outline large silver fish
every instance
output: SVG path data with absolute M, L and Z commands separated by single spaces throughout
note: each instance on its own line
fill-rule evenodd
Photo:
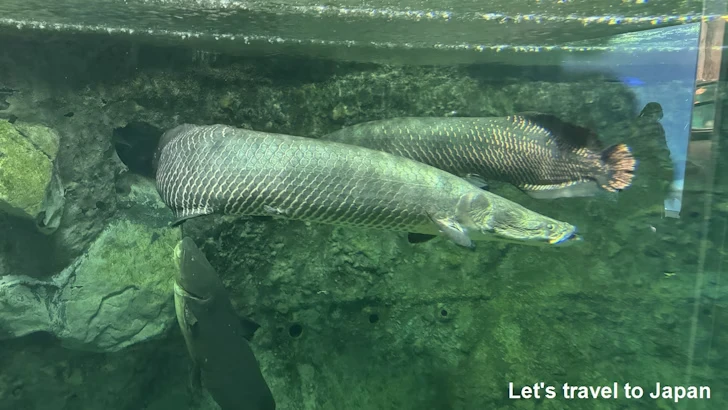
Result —
M 174 284 L 174 294 L 176 315 L 190 355 L 193 361 L 195 382 L 203 384 L 213 398 L 223 410 L 273 410 L 277 407 L 248 341 L 257 327 L 250 322 L 244 322 L 236 315 L 224 286 L 205 256 L 189 237 L 184 237 L 175 250 L 175 257 L 179 267 L 179 275 Z
M 553 116 L 539 113 L 526 113 L 505 117 L 460 118 L 456 117 L 406 117 L 367 122 L 344 128 L 321 138 L 325 140 L 341 142 L 380 150 L 428 164 L 484 185 L 489 181 L 502 181 L 516 186 L 534 198 L 546 198 L 592 196 L 601 192 L 617 192 L 630 186 L 637 163 L 626 144 L 619 144 L 603 149 L 595 134 L 588 129 L 564 122 Z
M 491 239 L 533 244 L 558 244 L 578 239 L 574 225 L 538 214 L 504 198 L 477 188 L 463 179 L 428 165 L 387 153 L 356 146 L 287 135 L 258 132 L 221 125 L 199 126 L 185 124 L 168 131 L 162 137 L 158 154 L 157 187 L 164 201 L 181 221 L 187 218 L 215 213 L 246 215 L 272 215 L 290 219 L 431 235 L 443 234 L 462 246 L 473 247 L 472 241 Z

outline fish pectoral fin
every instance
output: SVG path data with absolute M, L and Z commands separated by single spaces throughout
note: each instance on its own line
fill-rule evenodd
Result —
M 241 326 L 243 330 L 243 336 L 246 340 L 251 341 L 255 333 L 260 326 L 259 324 L 252 320 L 246 317 L 241 317 L 240 320 Z
M 484 190 L 489 191 L 489 185 L 487 181 L 482 177 L 476 174 L 468 174 L 462 179 L 464 179 L 471 184 L 479 188 Z
M 286 209 L 273 207 L 268 205 L 264 205 L 263 208 L 264 208 L 264 212 L 269 216 L 273 217 L 275 219 L 284 219 L 289 215 L 289 211 Z
M 408 233 L 408 242 L 412 244 L 421 243 L 423 243 L 431 240 L 437 237 L 436 235 L 427 234 L 413 233 L 409 232 L 411 233 Z
M 196 326 L 198 322 L 195 315 L 188 308 L 184 308 L 184 322 L 189 332 L 194 336 L 197 326 Z
M 474 249 L 474 244 L 465 231 L 462 225 L 453 218 L 449 217 L 434 217 L 429 215 L 431 219 L 442 233 L 447 237 L 458 245 L 471 249 Z
M 202 216 L 208 215 L 213 213 L 212 210 L 205 208 L 201 208 L 199 209 L 189 210 L 185 210 L 179 213 L 179 216 L 172 222 L 171 227 L 175 227 L 190 219 L 197 217 Z

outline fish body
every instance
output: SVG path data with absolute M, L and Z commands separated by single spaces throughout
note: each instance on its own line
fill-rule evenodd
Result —
M 157 187 L 164 201 L 180 220 L 213 213 L 270 216 L 329 224 L 433 235 L 443 234 L 460 245 L 472 247 L 472 241 L 492 239 L 532 244 L 558 244 L 580 239 L 573 225 L 544 216 L 506 199 L 475 187 L 461 178 L 425 164 L 376 150 L 328 141 L 241 129 L 221 125 L 199 126 L 185 124 L 168 131 L 161 139 L 158 156 Z
M 537 198 L 578 197 L 593 196 L 602 191 L 615 192 L 629 187 L 637 164 L 626 144 L 619 144 L 603 149 L 593 132 L 587 129 L 561 121 L 550 115 L 538 113 L 525 113 L 506 117 L 406 117 L 368 122 L 341 129 L 321 138 L 325 140 L 347 143 L 383 151 L 431 165 L 464 178 L 502 181 L 516 186 L 531 196 Z
M 234 311 L 228 295 L 216 272 L 204 255 L 189 237 L 184 237 L 175 250 L 175 256 L 179 265 L 179 274 L 174 285 L 174 294 L 176 315 L 189 352 L 200 380 L 222 410 L 274 410 L 276 405 L 268 386 L 261 373 L 259 365 L 248 343 L 248 338 L 252 337 L 253 327 L 246 328 Z

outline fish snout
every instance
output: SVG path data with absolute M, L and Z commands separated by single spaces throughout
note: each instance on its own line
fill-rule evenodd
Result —
M 553 235 L 551 240 L 549 241 L 551 245 L 562 246 L 573 245 L 574 243 L 583 241 L 583 237 L 578 234 L 576 226 L 571 228 L 572 229 L 567 230 L 560 235 Z

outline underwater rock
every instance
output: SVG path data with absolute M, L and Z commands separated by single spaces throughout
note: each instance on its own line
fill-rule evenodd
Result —
M 23 123 L 12 124 L 6 121 L 0 121 L 0 210 L 15 216 L 36 221 L 36 225 L 41 232 L 53 233 L 59 227 L 64 205 L 64 191 L 55 166 L 55 160 L 59 145 L 59 136 L 55 131 L 42 125 Z
M 141 409 L 136 397 L 142 394 L 159 377 L 168 382 L 174 381 L 183 386 L 187 379 L 186 362 L 182 345 L 179 349 L 169 348 L 171 357 L 179 356 L 181 360 L 172 360 L 179 369 L 171 374 L 165 369 L 149 365 L 148 355 L 154 355 L 157 348 L 152 342 L 134 349 L 137 354 L 93 353 L 64 349 L 51 335 L 39 333 L 22 338 L 0 342 L 0 396 L 2 400 L 0 408 L 10 410 L 60 410 L 83 409 Z M 165 397 L 164 407 L 143 407 L 147 409 L 188 409 L 183 400 L 174 398 L 184 395 L 185 391 L 179 388 Z M 142 375 L 138 369 L 152 370 Z
M 173 258 L 173 249 L 179 239 L 179 231 L 168 226 L 171 216 L 166 208 L 150 206 L 149 203 L 159 198 L 152 183 L 137 181 L 131 185 L 127 198 L 131 203 L 121 217 L 111 222 L 86 252 L 60 273 L 45 281 L 34 279 L 21 275 L 10 275 L 0 278 L 0 339 L 18 337 L 40 331 L 49 332 L 59 338 L 64 346 L 74 349 L 111 352 L 160 335 L 174 324 L 174 309 L 171 290 L 176 268 Z

